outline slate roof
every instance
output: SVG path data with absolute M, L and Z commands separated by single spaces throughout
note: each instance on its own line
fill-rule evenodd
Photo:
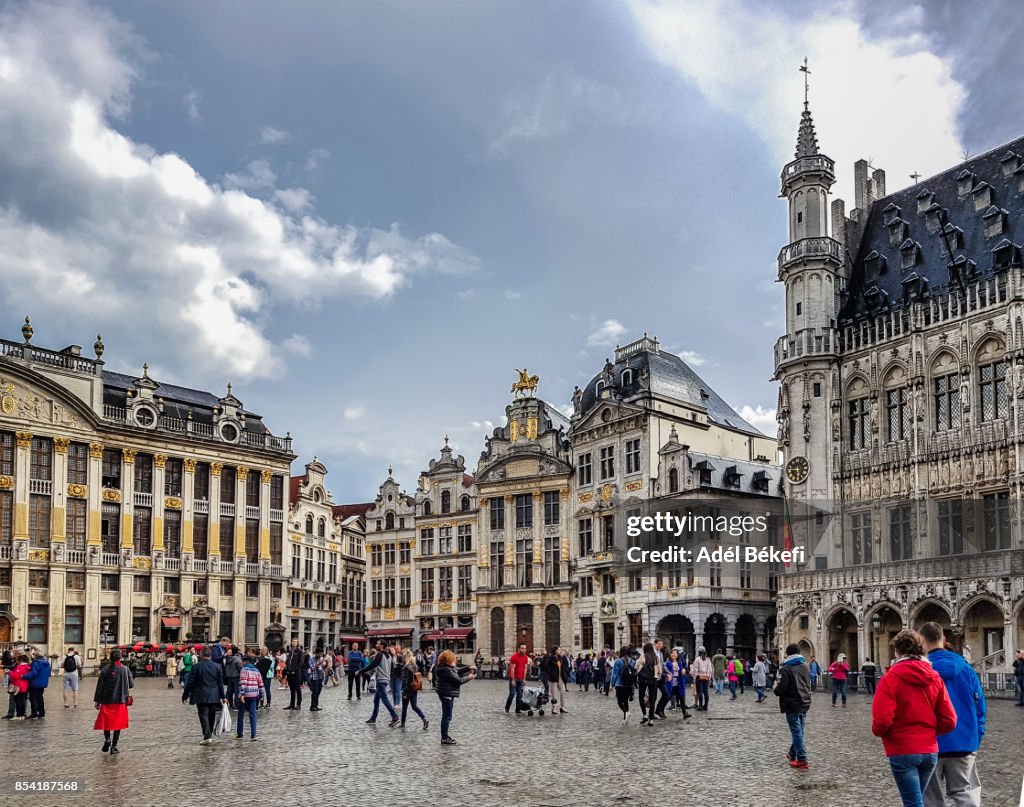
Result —
M 709 420 L 715 424 L 759 437 L 765 436 L 745 420 L 678 356 L 661 350 L 655 352 L 644 350 L 614 362 L 614 377 L 620 396 L 627 398 L 644 391 L 642 378 L 646 370 L 649 377 L 650 390 L 652 394 L 706 409 Z M 581 415 L 585 415 L 595 407 L 599 401 L 596 390 L 597 383 L 602 379 L 602 373 L 597 373 L 584 388 L 581 403 Z M 621 387 L 622 372 L 627 369 L 633 369 L 633 381 Z
M 687 456 L 692 470 L 711 470 L 711 483 L 701 487 L 717 490 L 763 496 L 782 497 L 782 492 L 779 485 L 783 470 L 780 466 L 757 462 L 745 461 L 690 451 Z M 754 484 L 759 480 L 763 480 L 760 485 Z
M 333 515 L 344 520 L 353 516 L 364 516 L 368 511 L 374 507 L 374 502 L 361 503 L 336 505 L 332 509 Z
M 1024 195 L 1019 190 L 1024 179 L 1024 136 L 877 201 L 870 208 L 859 246 L 848 245 L 856 251 L 849 285 L 840 314 L 840 324 L 851 324 L 881 312 L 907 306 L 915 289 L 927 298 L 941 298 L 958 289 L 957 272 L 950 269 L 951 261 L 963 268 L 964 283 L 991 278 L 1006 268 L 994 266 L 994 250 L 1001 245 L 1016 265 L 1020 265 L 1020 247 L 1024 242 Z M 1002 216 L 1003 233 L 986 237 L 986 222 Z M 903 248 L 915 258 L 914 264 L 903 269 Z M 944 253 L 944 232 L 952 247 L 952 256 Z M 975 197 L 983 198 L 988 193 L 992 198 L 976 209 Z M 938 224 L 930 233 L 929 217 Z M 889 234 L 895 228 L 898 238 Z M 1011 167 L 1004 173 L 1004 163 Z

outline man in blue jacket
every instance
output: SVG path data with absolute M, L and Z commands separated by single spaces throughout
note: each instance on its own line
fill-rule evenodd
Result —
M 985 732 L 986 703 L 977 674 L 962 656 L 945 649 L 945 639 L 942 626 L 930 621 L 919 629 L 933 669 L 942 677 L 957 717 L 956 729 L 938 737 L 939 760 L 924 795 L 925 807 L 945 807 L 947 797 L 958 807 L 981 807 L 981 785 L 976 766 L 976 755 Z
M 51 674 L 51 665 L 44 655 L 39 651 L 34 651 L 30 672 L 23 677 L 28 683 L 28 694 L 31 707 L 31 713 L 28 719 L 40 719 L 45 718 L 45 707 L 44 694 L 49 682 Z

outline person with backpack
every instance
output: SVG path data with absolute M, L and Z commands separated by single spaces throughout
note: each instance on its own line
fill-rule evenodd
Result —
M 769 685 L 769 668 L 764 654 L 758 654 L 756 663 L 752 666 L 752 684 L 757 695 L 756 703 L 761 703 L 767 700 L 766 690 Z
M 737 700 L 736 690 L 738 677 L 736 665 L 736 661 L 731 654 L 728 655 L 725 670 L 725 674 L 727 679 L 731 697 L 730 700 Z
M 637 682 L 635 665 L 633 661 L 631 648 L 624 646 L 619 649 L 618 657 L 612 666 L 609 678 L 609 686 L 615 690 L 617 703 L 623 714 L 623 724 L 628 723 L 629 713 L 629 703 L 633 699 L 634 689 Z
M 728 660 L 720 647 L 711 659 L 714 671 L 713 675 L 714 687 L 717 695 L 723 694 L 726 677 L 726 669 Z
M 780 710 L 786 717 L 791 736 L 791 745 L 787 754 L 790 766 L 797 769 L 805 769 L 809 767 L 804 739 L 806 719 L 812 701 L 809 669 L 796 644 L 789 644 L 786 648 L 786 657 L 779 669 L 779 679 L 774 689 L 774 693 L 779 699 Z
M 259 657 L 255 659 L 254 665 L 260 673 L 264 682 L 264 692 L 265 702 L 262 707 L 265 709 L 270 709 L 272 698 L 272 682 L 274 677 L 275 661 L 268 648 L 264 645 L 261 649 Z
M 402 705 L 400 726 L 404 728 L 409 707 L 422 719 L 424 731 L 429 728 L 429 722 L 417 704 L 417 697 L 423 686 L 423 677 L 411 650 L 405 650 L 402 658 L 403 664 L 401 668 L 402 684 Z
M 736 680 L 739 690 L 739 694 L 744 694 L 744 683 L 746 670 L 746 666 L 740 656 L 737 654 L 734 660 Z
M 706 648 L 700 645 L 697 649 L 697 657 L 691 665 L 691 673 L 694 679 L 695 689 L 696 711 L 708 711 L 710 686 L 715 673 L 712 660 L 708 658 Z
M 647 715 L 641 720 L 641 725 L 653 726 L 657 716 L 656 709 L 659 691 L 663 674 L 663 668 L 660 655 L 655 649 L 653 644 L 649 642 L 644 645 L 642 655 L 637 668 L 637 681 L 641 691 L 641 704 L 642 710 L 646 704 Z
M 183 688 L 187 687 L 193 666 L 197 663 L 197 658 L 192 648 L 187 648 L 182 657 L 179 674 L 179 682 Z
M 128 707 L 133 702 L 129 691 L 134 685 L 134 678 L 128 667 L 122 664 L 122 652 L 116 648 L 111 651 L 108 664 L 98 673 L 94 699 L 94 706 L 98 713 L 93 729 L 103 731 L 104 741 L 101 752 L 113 754 L 120 754 L 117 746 L 122 731 L 127 729 L 129 725 Z
M 64 708 L 69 708 L 69 696 L 73 703 L 73 707 L 77 709 L 78 705 L 78 695 L 82 666 L 81 658 L 74 648 L 68 648 L 67 653 L 62 662 L 63 677 L 62 679 Z
M 465 673 L 455 667 L 456 661 L 455 654 L 450 650 L 445 650 L 438 656 L 437 665 L 433 672 L 433 678 L 435 682 L 435 690 L 441 702 L 442 707 L 441 730 L 441 743 L 445 745 L 453 745 L 457 742 L 450 736 L 449 731 L 453 717 L 454 701 L 460 695 L 461 686 L 476 678 L 476 675 L 467 668 Z

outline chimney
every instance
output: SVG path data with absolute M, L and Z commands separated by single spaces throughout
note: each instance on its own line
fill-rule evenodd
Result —
M 855 187 L 855 209 L 866 211 L 869 203 L 869 187 L 870 181 L 868 175 L 868 162 L 862 158 L 856 162 L 854 167 L 855 173 L 854 179 Z
M 886 188 L 885 171 L 882 169 L 875 169 L 872 173 L 872 178 L 874 185 L 875 200 L 886 197 Z
M 831 225 L 832 237 L 842 245 L 845 245 L 845 227 L 846 223 L 845 212 L 845 202 L 841 199 L 834 199 L 831 204 Z

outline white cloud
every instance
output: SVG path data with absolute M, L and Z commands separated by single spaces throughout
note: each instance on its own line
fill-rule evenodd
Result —
M 343 416 L 345 420 L 350 421 L 360 420 L 365 416 L 366 412 L 365 407 L 358 403 L 354 403 L 345 407 L 343 411 Z
M 302 354 L 302 341 L 292 337 L 277 345 L 265 333 L 275 307 L 319 305 L 328 300 L 358 296 L 377 300 L 394 294 L 419 273 L 469 271 L 480 265 L 476 256 L 435 232 L 411 239 L 394 224 L 385 229 L 335 225 L 315 215 L 309 193 L 292 187 L 277 195 L 275 174 L 267 161 L 252 161 L 244 172 L 227 175 L 221 184 L 203 177 L 180 155 L 158 151 L 121 133 L 116 122 L 130 111 L 131 91 L 146 55 L 133 31 L 104 10 L 83 5 L 9 4 L 0 15 L 0 222 L 0 298 L 21 311 L 30 305 L 34 315 L 112 324 L 141 345 L 171 345 L 192 378 L 228 374 L 236 380 L 280 375 L 285 351 Z M 254 190 L 278 202 L 250 196 Z
M 587 347 L 612 347 L 618 345 L 621 337 L 627 330 L 625 326 L 620 322 L 614 319 L 608 319 L 589 334 L 586 341 Z
M 522 297 L 522 293 L 519 291 L 510 289 L 505 291 L 504 294 L 505 299 L 509 301 L 519 301 Z
M 321 148 L 314 148 L 309 151 L 304 167 L 304 171 L 311 175 L 318 175 L 322 170 L 324 164 L 330 157 L 330 153 L 327 149 Z
M 832 191 L 853 207 L 852 174 L 855 159 L 871 159 L 874 166 L 886 169 L 889 193 L 911 183 L 907 176 L 915 170 L 926 176 L 956 164 L 962 157 L 956 120 L 966 98 L 965 89 L 952 78 L 950 64 L 929 50 L 929 41 L 914 32 L 912 15 L 888 26 L 891 38 L 870 40 L 850 11 L 830 4 L 817 13 L 796 18 L 765 4 L 728 0 L 630 0 L 629 5 L 655 56 L 695 84 L 710 103 L 746 122 L 768 144 L 779 167 L 793 158 L 802 99 L 802 76 L 798 71 L 799 60 L 807 54 L 811 70 L 811 105 L 822 151 L 835 160 L 839 179 Z M 898 121 L 899 137 L 878 121 Z
M 737 410 L 743 419 L 765 434 L 770 436 L 776 434 L 778 426 L 776 419 L 776 408 L 769 409 L 758 405 L 754 406 L 744 405 Z
M 202 122 L 202 116 L 199 108 L 200 94 L 197 90 L 192 90 L 184 96 L 183 102 L 187 112 L 190 121 L 197 124 Z
M 298 187 L 296 188 L 279 189 L 275 191 L 274 196 L 290 213 L 299 213 L 313 206 L 315 199 L 311 192 L 304 188 Z
M 274 145 L 288 142 L 291 138 L 290 132 L 270 126 L 264 126 L 260 131 L 260 143 L 265 144 Z
M 483 429 L 489 435 L 495 427 L 495 423 L 490 420 L 486 420 L 482 421 L 470 421 L 470 427 L 475 430 Z
M 703 356 L 695 351 L 687 350 L 677 351 L 677 355 L 687 364 L 691 366 L 700 366 L 706 364 L 708 360 Z
M 476 299 L 477 295 L 477 291 L 474 289 L 464 289 L 456 292 L 456 297 L 461 300 L 472 300 Z
M 307 337 L 299 334 L 294 334 L 282 342 L 281 346 L 284 351 L 295 356 L 308 357 L 312 354 L 312 347 Z

